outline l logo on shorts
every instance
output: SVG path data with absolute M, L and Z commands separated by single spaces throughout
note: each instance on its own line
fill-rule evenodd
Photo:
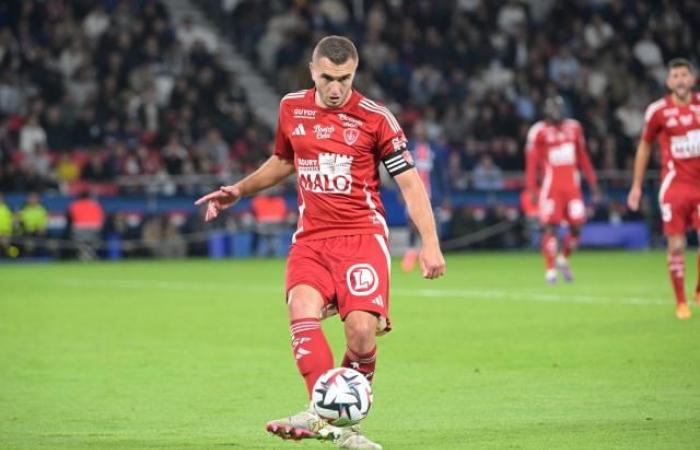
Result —
M 376 291 L 379 282 L 377 274 L 374 268 L 370 264 L 364 263 L 352 265 L 346 272 L 346 279 L 349 290 L 353 295 L 360 296 L 366 296 L 370 295 Z

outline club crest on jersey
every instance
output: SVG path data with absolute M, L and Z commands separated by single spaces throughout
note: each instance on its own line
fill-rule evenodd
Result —
M 346 276 L 347 285 L 352 295 L 359 296 L 368 296 L 375 292 L 378 286 L 379 280 L 376 271 L 370 264 L 364 263 L 352 265 L 347 271 Z
M 353 157 L 349 156 L 330 153 L 323 153 L 319 155 L 317 160 L 299 158 L 297 161 L 297 167 L 299 187 L 307 191 L 322 194 L 348 194 L 351 192 L 352 182 L 351 170 Z
M 316 139 L 322 140 L 323 139 L 329 139 L 333 133 L 334 131 L 334 127 L 332 126 L 327 126 L 325 127 L 321 125 L 318 124 L 314 126 L 313 130 L 315 134 Z
M 343 133 L 344 139 L 347 145 L 352 145 L 358 140 L 360 133 L 360 131 L 356 128 L 347 128 L 343 130 Z

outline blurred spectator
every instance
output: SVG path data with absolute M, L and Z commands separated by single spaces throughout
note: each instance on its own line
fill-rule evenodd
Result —
M 191 51 L 197 42 L 204 45 L 206 51 L 213 53 L 217 50 L 217 46 L 218 44 L 216 35 L 205 28 L 194 24 L 191 17 L 185 17 L 177 31 L 177 38 L 185 51 Z
M 280 254 L 282 242 L 282 233 L 289 228 L 287 220 L 289 212 L 286 206 L 285 201 L 278 188 L 273 188 L 262 192 L 255 196 L 251 202 L 251 211 L 255 220 L 256 244 L 256 252 L 258 256 L 274 256 Z
M 83 192 L 77 199 L 73 200 L 69 206 L 68 214 L 71 227 L 71 236 L 75 244 L 78 251 L 78 255 L 81 260 L 93 260 L 96 256 L 96 251 L 100 242 L 100 234 L 105 222 L 105 217 L 103 209 L 99 202 L 95 199 L 87 192 Z
M 80 168 L 71 155 L 66 153 L 61 155 L 56 167 L 56 172 L 59 182 L 63 183 L 63 184 L 72 182 L 80 178 L 81 173 Z
M 45 235 L 48 225 L 48 213 L 45 207 L 41 204 L 39 195 L 33 192 L 28 194 L 26 201 L 18 213 L 19 224 L 20 224 L 22 235 L 27 236 L 42 237 Z
M 48 225 L 48 213 L 45 207 L 41 204 L 39 195 L 33 192 L 28 194 L 26 202 L 18 212 L 18 219 L 22 236 L 29 239 L 22 240 L 22 251 L 27 255 L 33 256 L 39 254 L 43 249 L 43 244 L 39 239 L 45 238 Z
M 19 140 L 19 146 L 22 152 L 27 155 L 32 155 L 36 152 L 38 148 L 45 147 L 47 143 L 47 138 L 45 130 L 42 128 L 36 115 L 30 115 L 27 119 L 25 124 L 21 128 Z
M 479 190 L 499 190 L 504 188 L 504 181 L 502 171 L 493 163 L 493 159 L 488 155 L 483 155 L 474 169 L 472 174 L 473 180 L 473 188 Z
M 103 156 L 99 153 L 94 152 L 90 155 L 89 159 L 83 168 L 81 174 L 81 178 L 87 181 L 98 182 L 106 182 L 111 180 L 114 176 L 106 165 Z
M 4 255 L 8 251 L 13 231 L 14 217 L 12 212 L 8 205 L 6 204 L 2 193 L 0 193 L 0 256 Z

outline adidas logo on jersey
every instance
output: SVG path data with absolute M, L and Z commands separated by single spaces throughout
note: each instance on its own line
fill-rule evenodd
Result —
M 306 135 L 306 132 L 303 125 L 302 124 L 298 124 L 294 129 L 291 135 L 294 136 L 302 136 Z

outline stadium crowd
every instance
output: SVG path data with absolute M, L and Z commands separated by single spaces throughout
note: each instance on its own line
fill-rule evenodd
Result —
M 566 99 L 568 114 L 583 123 L 594 165 L 600 170 L 629 170 L 642 127 L 644 107 L 663 92 L 665 62 L 674 57 L 687 57 L 700 54 L 700 32 L 693 24 L 700 22 L 700 4 L 687 0 L 655 0 L 643 2 L 623 0 L 528 1 L 524 0 L 459 0 L 443 2 L 394 0 L 354 2 L 338 0 L 302 1 L 199 0 L 220 23 L 234 23 L 227 27 L 238 47 L 249 56 L 282 92 L 309 87 L 307 66 L 313 44 L 327 33 L 348 35 L 357 43 L 362 57 L 357 79 L 361 92 L 388 103 L 408 132 L 419 117 L 428 122 L 430 137 L 443 145 L 451 170 L 450 181 L 456 189 L 468 187 L 467 176 L 487 156 L 503 171 L 523 170 L 523 148 L 528 127 L 540 117 L 542 98 L 557 91 Z
M 148 174 L 160 180 L 206 174 L 228 177 L 256 166 L 266 154 L 271 132 L 260 125 L 250 113 L 245 93 L 231 74 L 223 69 L 217 53 L 217 33 L 197 27 L 188 20 L 176 24 L 169 20 L 168 11 L 162 1 L 128 1 L 10 0 L 0 4 L 0 192 L 53 190 L 81 191 L 85 182 L 99 183 L 104 193 L 116 193 L 115 180 Z M 176 186 L 165 184 L 164 193 L 177 193 Z
M 644 106 L 663 92 L 664 63 L 672 57 L 700 55 L 700 4 L 689 0 L 576 0 L 568 2 L 549 0 L 360 1 L 340 0 L 192 0 L 206 11 L 218 29 L 206 29 L 187 19 L 174 23 L 163 0 L 8 0 L 0 4 L 0 193 L 58 191 L 72 195 L 88 190 L 104 195 L 142 193 L 194 195 L 204 174 L 210 184 L 232 179 L 252 171 L 271 151 L 273 131 L 254 118 L 244 90 L 219 59 L 219 39 L 229 39 L 264 74 L 279 93 L 310 87 L 307 65 L 314 42 L 327 33 L 345 34 L 356 42 L 362 56 L 356 82 L 362 93 L 386 103 L 395 113 L 409 135 L 419 119 L 426 127 L 452 191 L 520 189 L 523 179 L 509 175 L 524 170 L 523 148 L 528 127 L 541 116 L 541 101 L 554 91 L 564 96 L 568 115 L 583 122 L 593 163 L 599 171 L 630 171 L 636 141 L 642 131 Z M 451 236 L 483 225 L 483 214 L 466 205 L 452 211 Z M 607 220 L 629 217 L 625 207 L 611 201 L 601 215 Z M 497 205 L 484 217 L 510 217 Z

